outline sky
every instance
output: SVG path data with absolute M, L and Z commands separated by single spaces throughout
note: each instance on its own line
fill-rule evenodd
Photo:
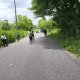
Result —
M 14 20 L 15 16 L 15 14 L 14 10 L 15 12 L 14 7 L 14 0 L 0 0 L 0 20 L 6 20 L 4 19 L 10 20 L 8 21 L 12 23 Z M 40 18 L 35 18 L 34 14 L 33 13 L 33 12 L 26 8 L 32 7 L 31 6 L 31 0 L 15 0 L 16 2 L 17 11 L 17 15 L 22 15 L 26 16 L 31 19 L 34 25 L 38 25 L 37 24 Z

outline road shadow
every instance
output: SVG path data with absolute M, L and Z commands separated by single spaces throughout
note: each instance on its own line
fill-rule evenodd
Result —
M 57 50 L 55 49 L 62 50 L 64 49 L 57 43 L 58 42 L 50 38 L 46 37 L 41 37 L 36 39 L 35 39 L 33 43 L 33 44 L 42 46 L 44 48 L 48 49 L 52 49 Z

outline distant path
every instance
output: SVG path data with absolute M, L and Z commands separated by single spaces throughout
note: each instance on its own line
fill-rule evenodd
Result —
M 67 54 L 66 53 L 62 48 L 58 46 L 58 44 L 54 41 L 48 38 L 45 38 L 43 34 L 36 34 L 35 39 L 33 43 L 33 44 L 30 45 L 28 38 L 25 38 L 20 41 L 21 42 L 17 42 L 10 44 L 9 43 L 9 47 L 1 48 L 0 49 L 0 80 L 80 80 L 80 62 L 76 60 L 72 57 L 71 57 Z

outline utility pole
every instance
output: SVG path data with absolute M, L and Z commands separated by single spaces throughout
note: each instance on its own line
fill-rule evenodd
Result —
M 15 12 L 15 17 L 16 25 L 16 29 L 18 29 L 17 22 L 17 16 L 16 5 L 16 1 L 14 0 L 14 4 Z

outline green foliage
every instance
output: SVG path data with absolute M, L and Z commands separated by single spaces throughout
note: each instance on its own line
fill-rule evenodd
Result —
M 54 39 L 61 45 L 63 46 L 61 47 L 63 47 L 67 50 L 73 53 L 78 57 L 80 57 L 80 38 L 76 39 L 77 38 L 72 38 L 68 36 L 67 37 L 61 33 L 59 29 L 57 29 L 53 30 L 53 31 L 49 33 L 49 37 L 53 38 Z
M 5 21 L 1 21 L 1 26 L 2 30 L 10 30 L 10 23 L 9 25 L 8 20 L 3 20 Z
M 18 29 L 23 30 L 28 30 L 31 26 L 32 28 L 32 23 L 31 19 L 28 18 L 28 17 L 20 15 L 17 16 L 18 20 Z
M 47 21 L 45 20 L 40 20 L 38 24 L 38 27 L 43 28 L 43 29 L 46 28 L 47 24 L 46 26 Z
M 78 38 L 78 37 L 80 33 L 79 30 L 80 32 L 80 25 L 79 27 L 80 23 L 80 4 L 79 0 L 32 0 L 32 6 L 31 10 L 33 10 L 33 12 L 34 12 L 36 16 L 38 16 L 42 17 L 48 15 L 53 16 L 53 19 L 58 23 L 59 27 L 61 29 L 61 33 L 62 31 L 64 35 L 68 35 L 72 37 L 74 36 Z
M 57 26 L 55 21 L 51 20 L 52 19 L 46 20 L 43 19 L 39 21 L 38 26 L 38 27 L 42 29 L 46 29 L 50 30 L 56 27 Z
M 45 0 L 33 0 L 32 3 L 32 8 L 29 8 L 34 11 L 35 15 L 38 16 L 43 17 L 46 12 L 45 10 L 47 6 L 46 4 L 43 4 L 48 2 Z
M 0 30 L 0 36 L 1 36 L 3 32 L 5 35 L 6 35 L 8 43 L 11 43 L 16 41 L 17 37 L 16 35 L 17 31 L 15 30 L 8 31 L 4 30 Z M 26 31 L 20 30 L 17 32 L 20 32 L 20 38 L 22 38 L 28 35 L 28 32 Z M 1 45 L 2 47 L 2 42 L 0 37 L 0 47 Z

